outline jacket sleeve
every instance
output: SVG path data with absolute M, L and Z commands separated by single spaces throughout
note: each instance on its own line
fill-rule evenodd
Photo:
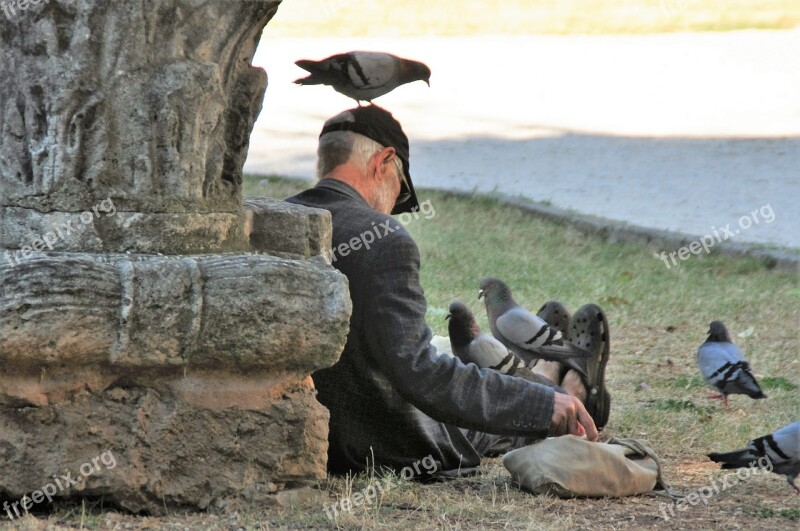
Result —
M 404 229 L 400 229 L 371 254 L 372 264 L 370 277 L 365 284 L 365 310 L 372 324 L 366 330 L 369 349 L 391 383 L 403 398 L 431 417 L 444 423 L 500 435 L 531 436 L 549 432 L 554 406 L 554 390 L 546 386 L 472 365 L 465 365 L 456 358 L 438 354 L 430 344 L 431 332 L 425 321 L 426 301 L 419 279 L 420 258 L 416 244 Z

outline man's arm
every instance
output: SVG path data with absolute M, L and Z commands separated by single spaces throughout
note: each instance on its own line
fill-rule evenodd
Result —
M 431 334 L 425 322 L 426 301 L 419 280 L 419 255 L 416 244 L 402 228 L 378 248 L 373 249 L 371 275 L 365 286 L 366 311 L 371 323 L 366 332 L 370 349 L 392 384 L 406 400 L 436 420 L 461 427 L 504 435 L 542 435 L 550 432 L 554 419 L 554 391 L 549 387 L 463 363 L 457 359 L 435 354 L 430 344 Z

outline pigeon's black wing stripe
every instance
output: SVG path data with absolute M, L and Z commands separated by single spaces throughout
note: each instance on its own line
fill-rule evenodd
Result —
M 369 79 L 364 72 L 359 62 L 351 56 L 346 55 L 341 58 L 339 63 L 345 77 L 349 82 L 350 70 L 351 66 L 361 80 L 364 86 L 369 86 Z
M 773 435 L 771 434 L 761 438 L 764 439 L 769 446 L 774 452 L 776 454 L 783 459 L 790 460 L 790 457 L 783 452 L 774 439 Z
M 723 376 L 723 381 L 728 382 L 730 381 L 733 375 L 737 370 L 741 368 L 741 364 L 739 363 L 734 363 Z
M 766 455 L 765 448 L 765 437 L 759 437 L 761 438 L 754 439 L 753 442 L 754 445 L 758 456 L 764 456 Z
M 549 326 L 542 326 L 542 328 L 538 331 L 536 335 L 529 340 L 524 342 L 526 343 L 524 344 L 530 344 L 532 343 L 548 330 Z
M 509 354 L 499 363 L 493 366 L 488 367 L 491 369 L 498 370 L 513 359 L 514 355 L 513 353 L 509 352 Z
M 774 439 L 772 434 L 754 439 L 753 443 L 759 456 L 768 456 L 766 449 L 766 444 L 777 455 L 783 459 L 790 460 L 790 457 L 783 452 Z
M 519 366 L 517 363 L 515 363 L 508 369 L 510 370 L 505 371 L 506 374 L 511 376 L 515 375 Z
M 725 370 L 732 365 L 730 362 L 726 362 L 726 363 L 709 376 L 708 377 L 709 380 L 714 378 Z
M 733 363 L 727 362 L 721 366 L 721 367 L 708 377 L 708 379 L 712 379 L 725 371 L 727 371 L 723 378 L 724 380 L 728 380 L 731 376 L 736 370 L 741 368 L 747 370 L 749 369 L 747 362 L 739 362 Z

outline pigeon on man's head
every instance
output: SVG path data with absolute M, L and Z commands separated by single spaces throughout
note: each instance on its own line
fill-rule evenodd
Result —
M 710 325 L 708 338 L 699 348 L 697 352 L 697 363 L 703 375 L 709 384 L 719 390 L 720 394 L 712 395 L 708 398 L 721 398 L 728 409 L 728 394 L 745 394 L 755 399 L 766 398 L 741 351 L 736 345 L 732 343 L 727 329 L 721 321 L 713 321 Z
M 479 367 L 491 369 L 546 385 L 555 386 L 553 382 L 543 376 L 534 373 L 527 367 L 525 362 L 492 336 L 481 332 L 473 313 L 465 304 L 459 301 L 453 301 L 449 307 L 449 312 L 445 319 L 449 319 L 448 327 L 449 337 L 453 354 L 465 364 L 473 363 Z
M 302 85 L 315 85 L 319 84 L 330 85 L 338 92 L 356 100 L 360 104 L 361 100 L 371 102 L 376 98 L 386 94 L 401 85 L 419 80 L 424 81 L 430 86 L 430 69 L 423 63 L 380 52 L 353 51 L 348 53 L 335 55 L 319 61 L 299 60 L 295 64 L 312 74 L 307 77 L 296 80 L 295 83 Z
M 480 284 L 479 299 L 483 296 L 492 333 L 497 339 L 529 364 L 535 359 L 542 359 L 561 362 L 585 376 L 585 371 L 573 358 L 589 358 L 591 353 L 566 340 L 558 329 L 549 325 L 542 319 L 519 306 L 514 300 L 508 286 L 499 279 L 488 277 L 482 280 Z
M 800 472 L 800 421 L 796 421 L 771 434 L 751 440 L 745 448 L 726 453 L 711 453 L 707 455 L 713 462 L 722 463 L 721 469 L 731 469 L 758 466 L 769 469 L 774 473 L 785 475 L 789 483 L 798 495 L 800 490 L 795 482 Z M 769 461 L 762 464 L 761 460 Z

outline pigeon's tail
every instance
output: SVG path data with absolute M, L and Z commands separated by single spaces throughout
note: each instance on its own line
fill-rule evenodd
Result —
M 294 81 L 295 84 L 306 85 L 330 84 L 334 79 L 325 67 L 324 63 L 308 60 L 299 60 L 294 63 L 299 67 L 309 72 L 311 75 L 304 78 L 300 78 Z
M 591 356 L 591 354 L 568 342 L 564 342 L 565 345 L 569 345 L 577 350 L 561 350 L 557 345 L 551 345 L 544 347 L 540 347 L 533 351 L 523 350 L 515 346 L 509 346 L 509 349 L 520 357 L 522 361 L 526 363 L 528 367 L 533 367 L 538 359 L 542 359 L 548 361 L 554 361 L 559 362 L 572 369 L 586 379 L 589 379 L 582 360 Z M 572 352 L 578 352 L 578 355 L 573 355 Z
M 745 365 L 735 377 L 734 381 L 725 382 L 722 388 L 723 392 L 727 394 L 743 394 L 755 399 L 761 399 L 766 398 L 755 377 L 745 363 Z
M 310 60 L 299 60 L 295 62 L 297 66 L 313 74 L 321 71 L 320 64 L 319 62 Z
M 760 387 L 754 375 L 748 370 L 743 370 L 739 379 L 740 383 L 744 389 L 744 393 L 748 396 L 755 399 L 760 399 L 767 398 Z
M 588 358 L 592 357 L 592 353 L 566 340 L 562 340 L 559 345 L 554 343 L 547 345 L 543 345 L 535 349 L 536 354 L 541 358 L 553 361 L 564 361 L 571 358 Z
M 734 469 L 748 466 L 753 460 L 753 453 L 747 449 L 738 450 L 726 453 L 711 453 L 707 455 L 711 460 L 717 463 L 721 463 L 721 469 Z

